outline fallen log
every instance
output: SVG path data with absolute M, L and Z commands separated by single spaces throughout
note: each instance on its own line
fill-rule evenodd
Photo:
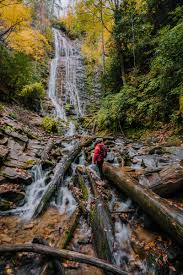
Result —
M 50 256 L 57 258 L 60 258 L 65 259 L 70 261 L 74 261 L 87 264 L 94 266 L 95 266 L 104 270 L 111 272 L 110 274 L 116 274 L 127 275 L 128 273 L 124 271 L 123 271 L 118 267 L 101 260 L 94 257 L 79 253 L 67 250 L 62 249 L 60 250 L 43 245 L 33 244 L 26 244 L 22 245 L 14 245 L 0 246 L 0 254 L 5 254 L 23 252 L 31 252 L 45 255 Z
M 96 184 L 96 180 L 94 175 L 92 171 L 88 168 L 87 167 L 87 172 L 89 179 L 93 192 L 95 200 L 94 199 L 94 204 L 92 204 L 92 208 L 90 212 L 90 220 L 93 234 L 94 242 L 95 249 L 98 257 L 103 259 L 106 260 L 111 263 L 116 264 L 116 260 L 115 260 L 113 251 L 114 245 L 114 230 L 111 218 L 110 213 L 102 198 L 97 189 Z
M 67 225 L 61 233 L 62 234 L 58 241 L 55 245 L 56 248 L 62 249 L 66 248 L 70 241 L 77 226 L 81 215 L 79 208 L 78 210 L 77 208 L 71 216 Z
M 55 191 L 57 187 L 63 184 L 64 177 L 71 164 L 78 155 L 81 152 L 82 148 L 86 146 L 92 142 L 93 138 L 90 139 L 86 141 L 87 142 L 77 144 L 68 156 L 67 156 L 63 159 L 56 165 L 54 174 L 52 179 L 44 193 L 39 204 L 35 207 L 33 215 L 33 218 L 36 218 L 43 210 L 47 205 L 51 197 Z
M 120 189 L 136 202 L 140 207 L 152 217 L 152 219 L 180 245 L 183 246 L 183 212 L 178 208 L 174 206 L 166 200 L 160 197 L 156 194 L 150 190 L 140 185 L 137 180 L 136 180 L 129 175 L 124 173 L 122 169 L 114 167 L 108 164 L 104 164 L 103 171 L 108 180 L 112 182 Z
M 153 183 L 152 181 L 152 185 L 151 189 L 156 193 L 160 195 L 160 196 L 167 197 L 171 195 L 176 193 L 179 190 L 183 189 L 183 167 L 178 164 L 174 164 L 176 165 L 169 166 L 165 168 L 159 172 L 159 179 L 156 179 Z
M 77 208 L 71 216 L 68 223 L 67 224 L 64 228 L 60 229 L 60 231 L 61 237 L 55 242 L 54 247 L 60 249 L 65 249 L 71 239 L 74 232 L 77 226 L 80 216 L 80 212 Z M 44 275 L 48 274 L 49 268 L 49 262 L 47 263 L 45 263 L 41 269 L 38 275 Z M 62 273 L 64 274 L 63 270 Z M 61 272 L 60 273 L 61 275 Z
M 87 208 L 87 204 L 89 195 L 87 187 L 85 183 L 85 180 L 82 174 L 77 167 L 76 170 L 76 174 L 74 178 L 74 182 L 77 187 L 76 187 L 77 189 L 75 189 L 75 186 L 72 190 L 72 193 L 75 199 L 78 204 L 80 210 L 83 216 L 86 218 L 88 217 L 89 212 Z M 78 189 L 77 191 L 78 188 L 81 192 L 81 194 L 78 194 Z

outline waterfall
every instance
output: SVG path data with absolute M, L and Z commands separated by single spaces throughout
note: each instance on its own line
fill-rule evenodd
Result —
M 72 41 L 65 37 L 65 36 L 62 32 L 58 30 L 53 28 L 54 41 L 55 47 L 55 57 L 51 60 L 50 77 L 48 89 L 48 95 L 54 105 L 56 118 L 57 117 L 67 121 L 66 112 L 66 107 L 65 109 L 66 104 L 70 104 L 72 109 L 74 109 L 74 114 L 78 117 L 83 116 L 83 111 L 81 102 L 80 102 L 78 82 L 77 79 L 78 75 L 78 71 L 80 70 L 81 65 L 80 56 L 77 49 L 72 45 Z
M 63 104 L 62 102 L 59 102 L 59 100 L 56 94 L 56 87 L 57 71 L 60 58 L 61 46 L 61 42 L 60 44 L 61 38 L 61 36 L 59 31 L 55 29 L 53 29 L 54 38 L 55 44 L 55 55 L 54 60 L 53 58 L 51 62 L 50 75 L 49 86 L 48 91 L 48 95 L 52 102 L 55 108 L 55 115 L 59 118 L 66 120 L 66 116 Z
M 77 49 L 74 49 L 70 40 L 63 36 L 62 37 L 62 52 L 64 56 L 63 57 L 63 61 L 65 69 L 65 77 L 63 83 L 63 89 L 61 90 L 65 90 L 66 98 L 74 108 L 78 116 L 82 116 L 83 112 L 81 106 L 79 95 L 79 91 L 77 85 L 77 69 L 79 66 L 78 56 Z
M 20 215 L 22 219 L 27 221 L 31 219 L 33 215 L 34 211 L 34 210 L 39 203 L 45 190 L 47 186 L 46 180 L 48 175 L 48 172 L 43 172 L 42 167 L 41 165 L 35 165 L 32 169 L 31 171 L 33 176 L 33 180 L 32 184 L 27 187 L 26 194 L 25 204 L 22 206 L 12 210 L 8 211 L 7 210 L 7 214 L 11 213 L 12 214 L 18 214 Z

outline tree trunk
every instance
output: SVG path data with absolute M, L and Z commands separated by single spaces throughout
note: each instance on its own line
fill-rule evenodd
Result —
M 67 245 L 72 237 L 73 233 L 75 230 L 77 226 L 80 216 L 80 211 L 77 209 L 76 209 L 70 218 L 65 228 L 62 230 L 60 239 L 56 242 L 55 241 L 54 247 L 59 248 L 57 249 L 62 249 L 66 248 Z M 39 275 L 44 275 L 48 274 L 49 270 L 49 262 L 48 262 L 44 264 L 39 273 Z M 57 261 L 55 265 L 57 269 L 58 270 L 59 270 L 59 266 L 64 267 L 58 259 L 53 262 Z M 60 274 L 64 274 L 64 270 L 63 268 L 63 272 L 60 268 Z
M 94 240 L 94 244 L 96 252 L 98 257 L 103 259 L 106 260 L 111 263 L 116 264 L 113 251 L 114 243 L 114 231 L 112 221 L 110 217 L 110 213 L 107 207 L 104 203 L 102 198 L 98 192 L 96 185 L 96 180 L 94 176 L 92 171 L 89 169 L 87 169 L 87 173 L 89 177 L 95 200 L 95 202 L 92 206 L 92 208 L 90 212 L 90 216 L 91 224 Z
M 87 146 L 93 139 L 94 138 L 92 138 L 87 141 L 83 143 L 80 143 L 74 147 L 70 154 L 63 159 L 56 165 L 55 170 L 53 177 L 53 178 L 49 184 L 41 200 L 37 206 L 34 211 L 33 218 L 36 218 L 43 210 L 47 205 L 51 197 L 55 191 L 57 187 L 63 184 L 64 177 L 71 164 L 81 151 L 83 147 Z
M 87 264 L 94 266 L 95 266 L 104 270 L 111 272 L 110 274 L 116 274 L 127 275 L 128 273 L 113 265 L 109 264 L 106 262 L 91 256 L 90 256 L 76 252 L 62 249 L 60 250 L 42 245 L 34 244 L 25 244 L 23 245 L 14 245 L 0 246 L 0 254 L 5 255 L 5 254 L 23 252 L 30 252 L 51 256 L 56 258 L 60 258 L 65 259 L 70 261 L 74 261 Z
M 143 210 L 149 214 L 156 223 L 160 225 L 160 227 L 172 237 L 179 245 L 183 246 L 183 213 L 180 209 L 176 207 L 171 205 L 167 200 L 163 199 L 153 192 L 142 186 L 136 180 L 130 176 L 124 173 L 121 168 L 117 168 L 105 163 L 103 171 L 106 177 L 111 181 L 120 189 L 124 192 L 130 197 L 137 203 L 138 203 Z

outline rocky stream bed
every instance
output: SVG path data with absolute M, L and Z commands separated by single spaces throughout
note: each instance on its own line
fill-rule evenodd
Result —
M 183 274 L 182 254 L 183 236 L 183 200 L 182 196 L 183 176 L 183 150 L 182 141 L 176 142 L 162 141 L 159 136 L 141 141 L 129 140 L 121 135 L 115 136 L 103 136 L 108 153 L 104 167 L 105 180 L 102 182 L 92 163 L 92 157 L 95 139 L 99 136 L 93 131 L 86 130 L 82 123 L 83 117 L 87 112 L 89 101 L 86 93 L 84 64 L 78 44 L 68 38 L 58 30 L 53 29 L 55 45 L 55 55 L 50 63 L 50 76 L 48 84 L 48 96 L 43 103 L 43 109 L 39 114 L 25 109 L 16 103 L 0 106 L 0 259 L 0 274 L 24 275 L 63 274 L 89 274 Z M 57 135 L 49 134 L 43 129 L 43 118 L 46 114 L 55 118 L 60 126 Z M 96 82 L 98 98 L 99 87 Z M 59 249 L 55 253 L 51 248 Z M 137 197 L 132 190 L 137 191 Z M 73 254 L 69 251 L 80 252 Z M 163 216 L 165 226 L 161 220 Z M 154 208 L 151 212 L 151 203 Z M 61 258 L 58 253 L 63 253 Z
M 37 205 L 54 174 L 54 167 L 63 157 L 68 155 L 77 142 L 88 138 L 79 136 L 68 137 L 62 136 L 53 136 L 45 133 L 41 126 L 41 119 L 39 115 L 19 108 L 16 119 L 11 116 L 10 109 L 7 105 L 1 114 L 0 152 L 1 156 L 0 181 L 0 210 L 1 215 L 0 226 L 1 230 L 0 237 L 0 245 L 30 243 L 36 238 L 41 238 L 47 241 L 50 246 L 61 248 L 65 248 L 86 254 L 108 259 L 110 252 L 115 260 L 111 261 L 130 274 L 182 274 L 182 251 L 172 239 L 167 236 L 152 219 L 129 198 L 106 179 L 103 183 L 92 169 L 91 162 L 93 147 L 92 142 L 81 151 L 75 159 L 65 176 L 64 185 L 58 187 L 45 211 L 37 219 L 31 219 L 32 208 Z M 120 167 L 126 173 L 138 180 L 140 184 L 149 188 L 159 181 L 168 174 L 169 169 L 176 170 L 178 179 L 182 184 L 183 176 L 182 160 L 183 156 L 183 147 L 179 144 L 160 144 L 146 141 L 142 142 L 133 142 L 120 137 L 105 137 L 105 143 L 108 149 L 107 161 L 116 167 Z M 42 274 L 45 263 L 49 262 L 45 274 L 55 274 L 54 267 L 51 260 L 43 256 L 23 253 L 1 257 L 1 274 Z M 90 266 L 72 262 L 64 261 L 64 265 L 66 274 L 101 274 L 101 270 Z M 105 215 L 92 217 L 93 207 L 99 198 L 104 203 L 109 219 Z M 105 237 L 105 232 L 110 230 L 112 245 L 109 250 L 99 244 Z M 169 200 L 181 210 L 183 207 L 181 192 L 174 198 L 174 191 Z M 86 168 L 91 170 L 95 181 L 95 187 L 98 193 L 97 198 L 89 179 Z M 175 177 L 172 173 L 172 181 L 170 179 L 170 186 Z M 103 256 L 102 248 L 106 250 Z M 178 184 L 178 191 L 182 188 Z M 109 222 L 112 228 L 107 227 Z M 104 221 L 99 220 L 103 217 Z M 27 122 L 25 127 L 25 118 Z M 98 220 L 98 224 L 94 223 Z

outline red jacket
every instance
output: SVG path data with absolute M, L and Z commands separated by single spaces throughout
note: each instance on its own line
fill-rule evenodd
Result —
M 93 159 L 94 163 L 103 161 L 106 156 L 107 152 L 104 146 L 103 150 L 102 147 L 105 145 L 102 143 L 100 143 L 95 146 L 94 155 Z

